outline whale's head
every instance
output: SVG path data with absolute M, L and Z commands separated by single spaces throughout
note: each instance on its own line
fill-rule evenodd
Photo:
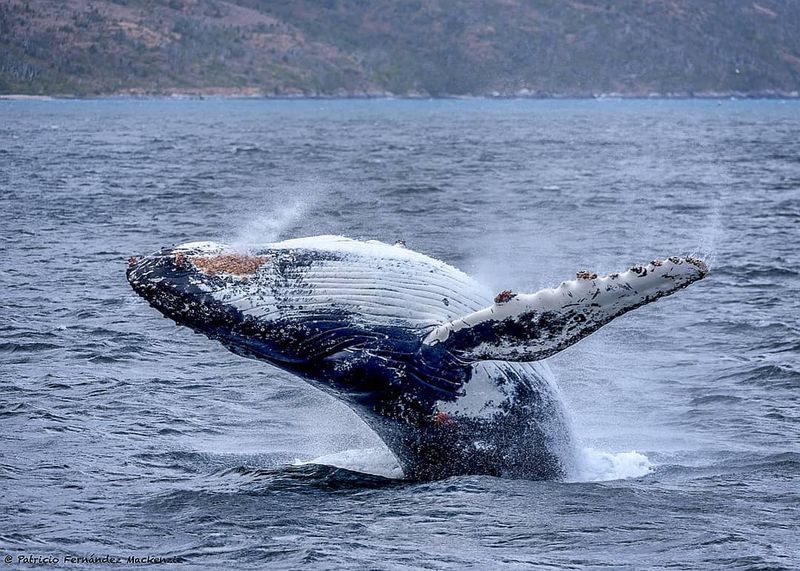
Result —
M 213 320 L 217 310 L 216 298 L 222 290 L 238 282 L 243 284 L 268 258 L 233 251 L 225 245 L 209 242 L 195 242 L 161 250 L 141 258 L 133 257 L 128 260 L 127 278 L 133 289 L 156 309 L 180 323 L 190 325 L 200 317 L 205 321 Z
M 166 317 L 220 342 L 237 354 L 261 359 L 308 378 L 336 379 L 335 391 L 348 393 L 351 402 L 398 417 L 418 419 L 429 414 L 433 401 L 444 398 L 454 399 L 469 369 L 465 366 L 452 367 L 447 354 L 438 348 L 423 348 L 421 335 L 416 328 L 392 324 L 369 324 L 357 310 L 365 296 L 352 292 L 345 276 L 342 287 L 338 287 L 337 277 L 329 277 L 334 285 L 324 292 L 339 293 L 339 299 L 318 291 L 302 277 L 303 271 L 317 262 L 323 266 L 340 259 L 336 252 L 268 244 L 244 251 L 213 242 L 195 242 L 160 250 L 150 255 L 128 260 L 127 278 L 135 292 Z M 349 307 L 342 300 L 355 300 Z
M 213 242 L 193 242 L 161 250 L 141 258 L 133 257 L 128 261 L 127 278 L 133 289 L 153 307 L 167 317 L 182 325 L 221 341 L 234 351 L 244 354 L 252 354 L 278 361 L 290 363 L 304 361 L 300 356 L 292 356 L 286 345 L 286 335 L 282 328 L 268 320 L 255 318 L 235 300 L 251 297 L 252 290 L 263 287 L 264 277 L 272 274 L 280 256 L 267 252 L 254 253 L 236 250 L 226 245 Z M 273 303 L 266 294 L 260 297 L 266 304 Z

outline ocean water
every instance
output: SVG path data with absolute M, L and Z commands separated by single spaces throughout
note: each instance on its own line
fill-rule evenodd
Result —
M 314 568 L 793 569 L 800 564 L 800 102 L 774 101 L 254 101 L 92 100 L 83 101 L 0 101 L 0 429 L 0 557 L 51 558 L 40 567 L 120 568 L 112 563 L 67 562 L 65 557 L 180 558 L 157 568 Z M 406 242 L 408 246 L 454 264 L 497 288 L 531 292 L 558 283 L 584 268 L 604 273 L 667 255 L 699 254 L 711 263 L 712 274 L 687 290 L 627 315 L 550 360 L 580 446 L 568 481 L 537 482 L 473 476 L 426 483 L 405 482 L 387 449 L 347 407 L 267 364 L 234 356 L 219 345 L 163 319 L 130 289 L 125 279 L 126 258 L 197 238 L 246 243 L 323 233 Z

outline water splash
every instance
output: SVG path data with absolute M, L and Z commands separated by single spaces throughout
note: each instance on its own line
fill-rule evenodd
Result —
M 284 185 L 279 190 L 271 189 L 258 199 L 248 203 L 243 210 L 230 213 L 228 223 L 229 231 L 225 241 L 238 249 L 246 250 L 250 247 L 277 241 L 287 237 L 298 237 L 298 233 L 302 234 L 314 229 L 308 227 L 307 220 L 317 218 L 310 215 L 311 211 L 336 189 L 332 184 L 315 180 L 308 180 Z
M 567 482 L 598 482 L 642 477 L 652 472 L 654 468 L 648 457 L 635 451 L 614 453 L 606 452 L 589 447 L 585 447 L 577 450 L 571 466 L 568 467 Z M 296 459 L 293 464 L 297 466 L 316 465 L 325 465 L 393 479 L 405 478 L 402 469 L 394 456 L 385 448 L 367 448 L 365 449 L 350 449 L 322 456 L 306 461 Z
M 706 264 L 710 271 L 716 262 L 717 244 L 724 239 L 724 235 L 725 231 L 723 226 L 721 206 L 723 202 L 723 196 L 717 195 L 714 200 L 713 205 L 700 233 L 698 240 L 698 244 L 691 256 L 702 259 Z
M 653 471 L 653 465 L 646 456 L 635 451 L 614 453 L 606 452 L 589 447 L 584 447 L 577 450 L 572 466 L 568 468 L 567 482 L 595 482 L 635 478 L 645 476 Z
M 317 464 L 332 466 L 358 472 L 394 479 L 404 479 L 404 473 L 396 459 L 386 448 L 367 448 L 365 449 L 351 449 L 326 455 L 307 461 L 295 460 L 294 465 L 299 466 Z
M 251 246 L 273 242 L 278 240 L 282 233 L 298 222 L 307 211 L 310 206 L 306 201 L 296 200 L 285 205 L 270 208 L 268 213 L 260 213 L 247 220 L 231 242 L 232 246 L 236 249 L 246 249 Z

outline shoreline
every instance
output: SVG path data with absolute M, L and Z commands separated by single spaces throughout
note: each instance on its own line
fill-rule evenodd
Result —
M 530 93 L 503 94 L 499 93 L 460 95 L 399 94 L 385 93 L 285 94 L 226 92 L 211 90 L 207 91 L 121 92 L 88 95 L 74 94 L 0 94 L 0 100 L 11 101 L 95 100 L 249 100 L 311 100 L 324 101 L 347 100 L 452 100 L 456 101 L 521 100 L 547 101 L 552 100 L 585 100 L 608 101 L 631 100 L 704 100 L 712 101 L 733 100 L 800 100 L 800 92 L 756 92 L 750 93 L 736 92 L 676 93 L 659 93 L 637 94 L 611 93 L 585 94 L 574 93 L 552 94 Z

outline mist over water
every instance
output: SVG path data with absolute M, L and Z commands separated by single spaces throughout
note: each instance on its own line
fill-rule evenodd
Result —
M 296 183 L 275 193 L 264 191 L 265 197 L 258 202 L 231 216 L 228 222 L 231 237 L 225 241 L 237 249 L 246 249 L 253 246 L 278 241 L 281 236 L 290 235 L 291 229 L 299 226 L 303 218 L 326 191 L 320 184 L 308 182 L 304 184 Z
M 0 208 L 3 214 L 0 278 L 4 319 L 0 327 L 0 415 L 4 423 L 0 473 L 4 479 L 0 547 L 4 553 L 180 555 L 188 566 L 249 568 L 344 567 L 429 567 L 794 568 L 800 559 L 794 538 L 799 514 L 800 258 L 797 251 L 800 204 L 800 107 L 797 102 L 527 101 L 0 101 Z M 269 365 L 234 356 L 217 344 L 161 318 L 130 290 L 124 275 L 126 258 L 182 242 L 213 239 L 244 249 L 255 243 L 325 233 L 395 241 L 447 261 L 495 288 L 529 292 L 556 285 L 584 268 L 606 274 L 657 258 L 698 252 L 713 266 L 711 276 L 680 293 L 633 312 L 548 360 L 576 435 L 567 482 L 532 482 L 473 476 L 423 484 L 401 481 L 390 452 L 346 406 Z

